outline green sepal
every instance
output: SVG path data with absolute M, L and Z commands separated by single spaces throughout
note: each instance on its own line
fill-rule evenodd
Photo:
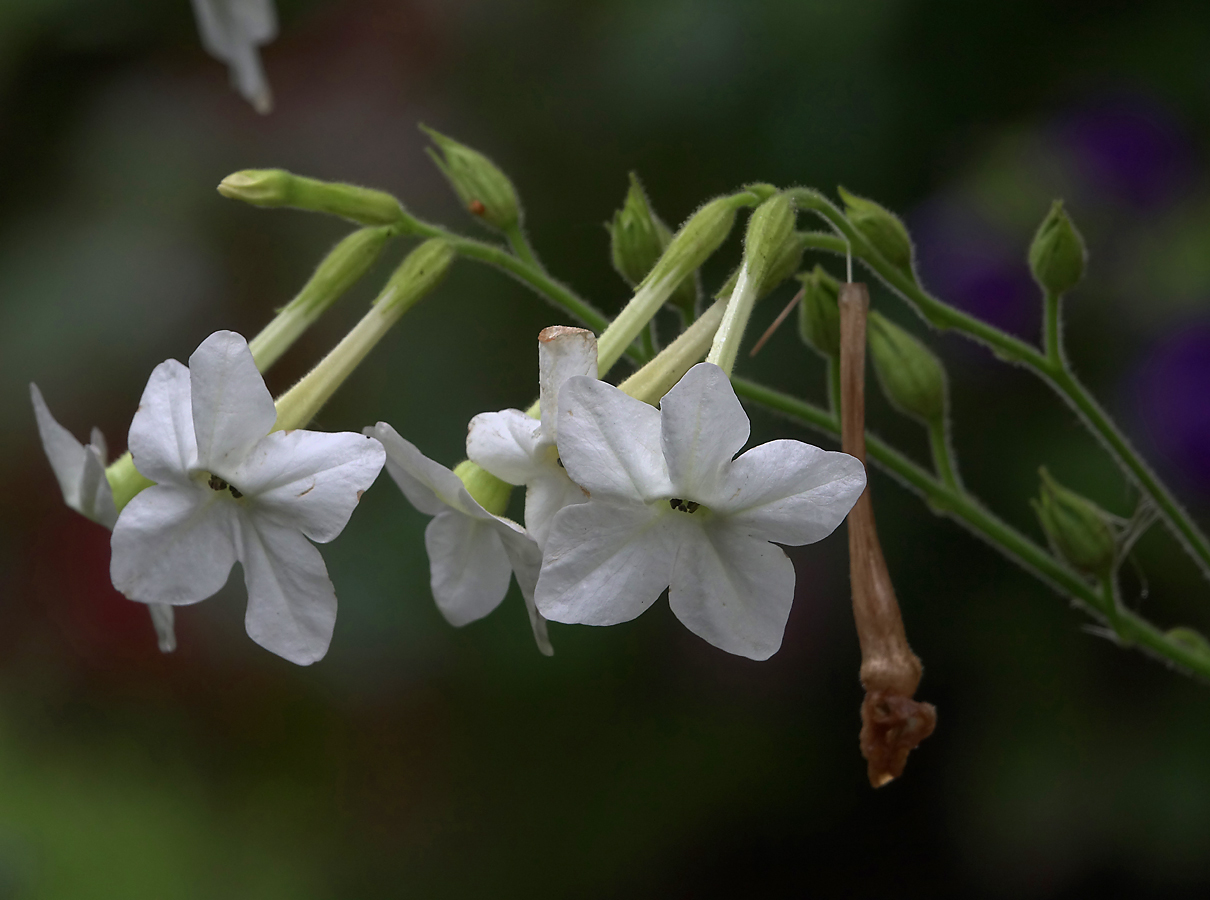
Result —
M 623 204 L 606 227 L 611 239 L 611 258 L 614 268 L 632 289 L 647 276 L 672 240 L 672 232 L 654 211 L 642 185 L 636 174 L 632 172 L 630 176 L 630 186 Z M 669 299 L 669 304 L 684 311 L 692 318 L 696 306 L 698 290 L 695 277 L 691 275 L 680 283 Z
M 930 425 L 943 421 L 946 408 L 946 374 L 941 362 L 931 350 L 911 334 L 872 310 L 868 317 L 867 339 L 873 365 L 884 394 L 894 407 L 903 413 Z
M 422 124 L 420 128 L 437 144 L 437 149 L 428 148 L 427 152 L 444 175 L 468 212 L 489 226 L 502 231 L 520 226 L 522 212 L 517 193 L 510 179 L 486 156 Z
M 1029 265 L 1034 278 L 1043 289 L 1054 296 L 1062 295 L 1079 283 L 1083 277 L 1087 256 L 1086 245 L 1064 210 L 1062 201 L 1056 200 L 1038 230 L 1029 249 Z
M 817 265 L 814 270 L 797 276 L 803 287 L 803 295 L 799 308 L 799 334 L 802 341 L 826 358 L 837 358 L 840 353 L 840 323 L 838 303 L 839 283 L 826 272 L 821 265 Z
M 853 194 L 842 187 L 837 188 L 846 208 L 846 216 L 858 232 L 891 264 L 902 271 L 915 281 L 913 265 L 914 253 L 909 233 L 901 219 L 876 202 Z
M 1055 551 L 1075 568 L 1102 579 L 1108 578 L 1112 572 L 1116 557 L 1116 539 L 1110 526 L 1111 516 L 1091 501 L 1064 487 L 1054 480 L 1045 467 L 1040 467 L 1039 472 L 1041 481 L 1039 498 L 1031 501 L 1043 530 Z
M 412 250 L 392 274 L 373 303 L 399 305 L 404 311 L 436 288 L 445 277 L 456 256 L 453 245 L 445 238 L 433 238 L 422 243 Z

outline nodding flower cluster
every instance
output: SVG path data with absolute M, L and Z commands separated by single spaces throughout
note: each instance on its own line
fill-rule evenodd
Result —
M 224 181 L 220 192 L 263 206 L 293 205 L 339 213 L 365 226 L 338 244 L 300 294 L 251 344 L 235 332 L 215 331 L 183 364 L 170 359 L 153 370 L 129 429 L 128 453 L 107 467 L 105 441 L 96 430 L 85 446 L 54 420 L 36 386 L 30 389 L 43 443 L 68 506 L 111 529 L 111 578 L 129 599 L 148 604 L 164 651 L 175 647 L 172 610 L 216 594 L 240 561 L 248 594 L 246 628 L 254 642 L 303 666 L 325 656 L 336 624 L 336 594 L 315 544 L 336 539 L 384 465 L 407 499 L 431 520 L 425 531 L 433 596 L 446 619 L 456 627 L 484 617 L 502 602 L 515 575 L 541 652 L 551 654 L 546 621 L 606 625 L 630 621 L 667 591 L 672 612 L 695 634 L 730 653 L 764 660 L 780 647 L 794 592 L 794 568 L 780 546 L 817 542 L 838 527 L 865 487 L 865 469 L 854 457 L 786 439 L 747 449 L 749 422 L 728 377 L 754 301 L 785 276 L 785 245 L 794 243 L 794 206 L 783 193 L 757 188 L 709 202 L 674 235 L 654 229 L 623 230 L 658 242 L 647 276 L 638 275 L 634 299 L 602 333 L 556 325 L 538 335 L 538 400 L 532 407 L 479 414 L 469 423 L 466 460 L 450 469 L 428 458 L 386 421 L 357 432 L 325 433 L 302 429 L 401 314 L 435 287 L 467 240 L 436 233 L 405 258 L 361 322 L 296 386 L 274 401 L 260 373 L 375 260 L 389 238 L 419 230 L 398 202 L 375 191 L 267 172 L 240 172 Z M 730 294 L 697 317 L 682 297 L 703 260 L 722 243 L 743 206 L 756 206 Z M 675 294 L 688 328 L 618 388 L 600 379 L 652 329 L 652 318 Z M 467 177 L 463 192 L 508 181 L 487 159 L 438 135 L 449 178 Z M 520 209 L 510 186 L 482 194 L 492 214 L 482 219 L 520 242 Z M 504 517 L 513 485 L 525 488 L 524 523 Z

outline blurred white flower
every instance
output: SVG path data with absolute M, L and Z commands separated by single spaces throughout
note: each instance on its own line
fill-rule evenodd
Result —
M 559 393 L 559 449 L 570 476 L 592 494 L 589 502 L 564 508 L 554 519 L 535 596 L 539 611 L 552 621 L 604 625 L 626 622 L 646 610 L 668 587 L 671 610 L 691 631 L 723 650 L 754 659 L 766 659 L 779 649 L 794 593 L 794 569 L 784 552 L 770 541 L 797 546 L 821 540 L 840 524 L 865 487 L 865 469 L 854 457 L 788 439 L 765 443 L 734 459 L 749 437 L 749 422 L 723 370 L 711 363 L 695 365 L 664 398 L 659 411 L 594 378 L 573 377 Z
M 129 444 L 137 471 L 157 483 L 137 494 L 121 512 L 112 533 L 111 576 L 115 586 L 131 599 L 149 603 L 190 604 L 211 596 L 224 585 L 236 560 L 242 564 L 248 595 L 246 626 L 249 636 L 263 647 L 302 666 L 324 657 L 333 632 L 338 603 L 321 555 L 310 541 L 329 542 L 343 530 L 360 498 L 380 472 L 386 454 L 374 439 L 351 432 L 330 434 L 302 430 L 272 431 L 278 414 L 243 336 L 223 330 L 208 337 L 191 356 L 189 368 L 172 359 L 158 365 L 151 375 L 130 429 Z
M 534 589 L 541 564 L 541 552 L 526 530 L 510 520 L 488 512 L 469 492 L 455 472 L 428 458 L 384 421 L 364 430 L 378 439 L 386 449 L 386 469 L 411 504 L 420 512 L 434 517 L 426 528 L 425 541 L 430 563 L 431 589 L 439 610 L 453 626 L 461 626 L 486 616 L 500 604 L 507 593 L 511 574 L 515 575 L 525 601 L 535 640 L 541 653 L 552 656 L 546 625 L 533 604 Z
M 472 461 L 507 483 L 526 486 L 525 528 L 543 550 L 554 515 L 565 506 L 586 501 L 588 496 L 568 475 L 560 460 L 557 445 L 557 417 L 559 388 L 570 378 L 579 375 L 595 378 L 597 374 L 596 337 L 590 330 L 561 326 L 543 329 L 539 336 L 540 421 L 516 409 L 476 415 L 469 425 L 466 454 Z
M 195 14 L 203 46 L 215 58 L 229 65 L 232 85 L 260 114 L 268 113 L 272 107 L 272 94 L 261 65 L 257 47 L 273 40 L 277 34 L 277 21 L 273 0 L 192 0 Z
M 31 383 L 30 392 L 42 444 L 60 486 L 64 501 L 68 507 L 112 531 L 118 516 L 110 484 L 106 476 L 107 444 L 99 428 L 93 427 L 89 445 L 83 445 L 65 428 L 54 419 L 36 385 Z M 172 652 L 176 647 L 173 609 L 168 604 L 150 604 L 149 610 L 161 652 Z

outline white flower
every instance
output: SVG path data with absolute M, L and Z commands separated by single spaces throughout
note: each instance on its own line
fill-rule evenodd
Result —
M 149 603 L 190 604 L 211 596 L 223 586 L 235 561 L 241 562 L 248 593 L 246 628 L 251 639 L 286 659 L 304 666 L 324 657 L 331 638 L 338 604 L 319 551 L 308 541 L 329 542 L 343 530 L 362 493 L 373 483 L 385 460 L 380 443 L 355 432 L 330 434 L 300 430 L 274 431 L 276 408 L 242 336 L 223 330 L 208 337 L 190 358 L 189 368 L 172 359 L 158 365 L 151 375 L 130 429 L 129 445 L 137 471 L 157 483 L 136 495 L 122 511 L 112 533 L 111 577 L 115 586 L 131 599 Z
M 795 571 L 784 552 L 770 541 L 799 546 L 820 540 L 838 527 L 865 487 L 865 470 L 856 458 L 788 439 L 765 443 L 733 459 L 749 438 L 749 422 L 724 372 L 711 363 L 695 365 L 664 398 L 659 411 L 604 383 L 586 378 L 572 378 L 559 395 L 559 450 L 570 475 L 591 493 L 589 502 L 564 508 L 554 520 L 535 597 L 539 611 L 551 621 L 604 625 L 628 621 L 647 609 L 668 586 L 671 610 L 691 631 L 723 650 L 754 659 L 766 659 L 779 649 L 793 596 Z
M 106 476 L 107 444 L 99 428 L 93 427 L 89 445 L 83 445 L 65 428 L 54 419 L 36 385 L 30 384 L 30 390 L 39 432 L 45 452 L 59 483 L 64 501 L 68 507 L 111 531 L 118 517 L 110 484 Z M 161 652 L 173 652 L 176 647 L 173 608 L 163 604 L 150 604 L 149 610 Z
M 527 607 L 535 640 L 542 654 L 552 655 L 545 622 L 533 606 L 533 594 L 541 563 L 541 553 L 533 539 L 516 523 L 487 511 L 470 494 L 455 472 L 428 458 L 384 421 L 364 430 L 381 441 L 387 452 L 386 469 L 412 505 L 420 512 L 434 517 L 425 529 L 425 544 L 430 561 L 431 589 L 439 610 L 453 626 L 461 626 L 486 616 L 500 604 L 508 591 L 510 573 L 515 575 Z
M 517 409 L 477 415 L 470 423 L 467 442 L 468 458 L 508 484 L 526 485 L 525 528 L 543 550 L 554 514 L 568 505 L 585 502 L 588 496 L 568 475 L 560 460 L 556 443 L 559 388 L 571 377 L 581 375 L 595 378 L 597 374 L 597 351 L 595 334 L 584 329 L 556 326 L 542 330 L 539 337 L 540 422 Z
M 232 83 L 243 97 L 260 113 L 268 113 L 272 106 L 272 95 L 260 62 L 257 47 L 274 39 L 277 34 L 277 21 L 273 0 L 193 0 L 194 11 L 203 45 L 210 54 L 230 67 Z

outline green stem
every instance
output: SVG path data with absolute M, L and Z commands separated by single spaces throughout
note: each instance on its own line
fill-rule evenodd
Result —
M 1135 644 L 1155 656 L 1206 678 L 1210 678 L 1210 657 L 1190 646 L 1169 636 L 1130 610 L 1115 606 L 1107 608 L 1103 593 L 1044 549 L 990 512 L 969 494 L 944 483 L 877 437 L 867 433 L 867 453 L 871 459 L 908 488 L 922 497 L 933 510 L 954 520 L 1062 595 L 1070 597 L 1090 615 L 1113 628 L 1121 643 Z M 812 404 L 744 379 L 733 377 L 732 382 L 738 395 L 830 436 L 839 438 L 839 423 L 834 415 Z M 1116 614 L 1108 613 L 1109 608 L 1116 609 Z
M 509 245 L 515 255 L 532 267 L 539 270 L 543 269 L 519 224 L 515 223 L 504 232 Z
M 1188 554 L 1197 562 L 1205 577 L 1210 578 L 1210 540 L 1193 521 L 1168 489 L 1148 466 L 1106 413 L 1074 376 L 1063 358 L 1059 340 L 1059 303 L 1048 304 L 1046 329 L 1048 350 L 1044 353 L 1025 342 L 947 305 L 922 289 L 910 273 L 892 266 L 864 238 L 835 206 L 818 192 L 807 189 L 795 189 L 790 192 L 801 208 L 814 210 L 849 240 L 854 253 L 876 276 L 913 306 L 927 321 L 940 330 L 953 329 L 987 346 L 1002 359 L 1028 368 L 1048 384 L 1073 408 L 1089 430 L 1098 437 L 1131 480 L 1152 499 L 1164 520 Z M 807 248 L 837 253 L 837 239 L 808 232 L 804 237 Z
M 942 481 L 951 489 L 960 490 L 961 486 L 958 479 L 956 466 L 948 438 L 946 421 L 943 419 L 929 424 L 928 429 L 929 442 L 935 469 Z
M 1061 298 L 1057 295 L 1047 291 L 1044 298 L 1044 347 L 1047 360 L 1051 367 L 1057 371 L 1067 368 L 1064 351 L 1062 346 L 1060 316 Z

